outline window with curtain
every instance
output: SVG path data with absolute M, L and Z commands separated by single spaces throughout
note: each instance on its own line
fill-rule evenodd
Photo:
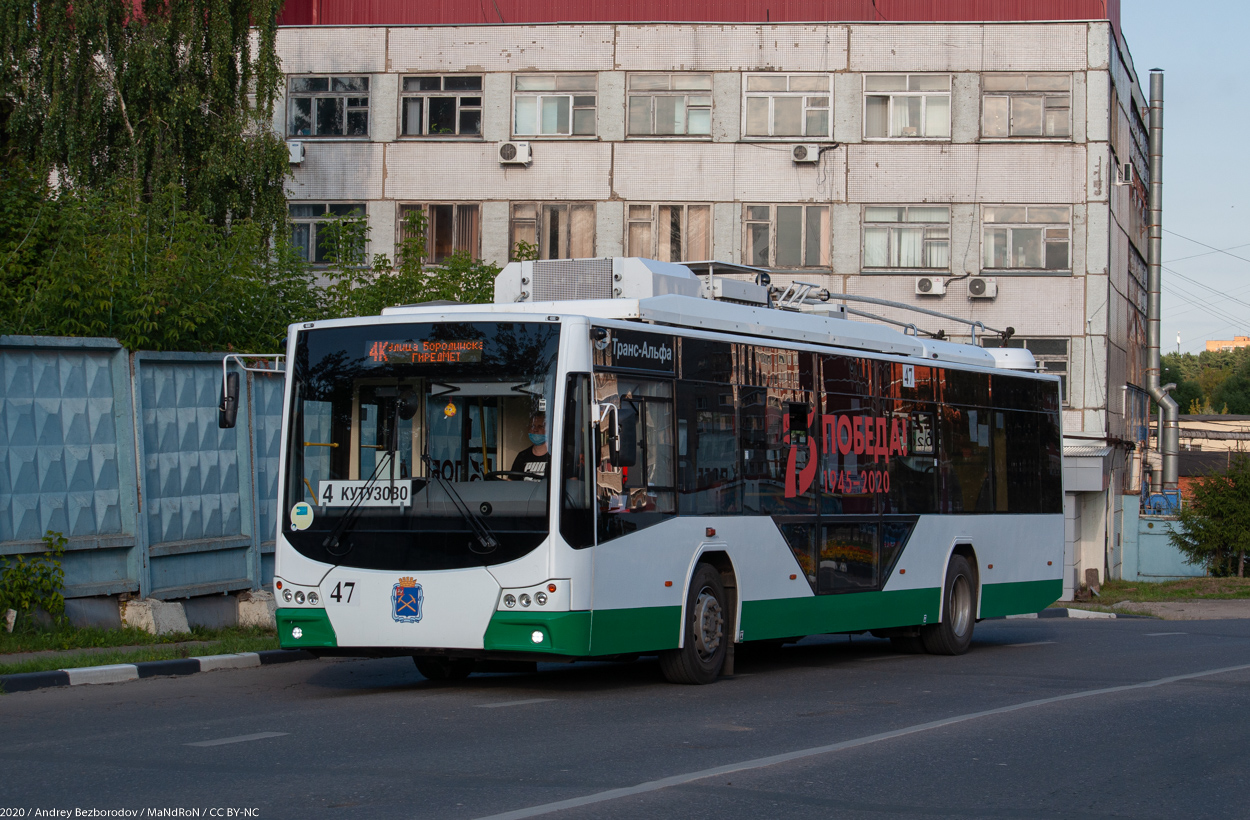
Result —
M 632 74 L 629 78 L 628 111 L 628 132 L 630 136 L 706 136 L 711 134 L 712 88 L 712 76 L 708 74 Z
M 814 75 L 769 74 L 749 74 L 745 76 L 743 131 L 746 137 L 775 137 L 825 139 L 830 138 L 831 110 L 831 78 L 828 74 Z
M 950 208 L 946 206 L 865 206 L 863 217 L 863 269 L 949 269 L 950 219 Z
M 628 242 L 627 255 L 673 262 L 705 260 L 711 258 L 711 205 L 652 204 L 632 205 L 628 205 Z
M 511 218 L 511 245 L 515 249 L 519 241 L 537 245 L 539 259 L 589 258 L 594 256 L 595 230 L 595 216 L 593 203 L 527 203 L 513 203 Z
M 399 231 L 400 239 L 408 238 L 408 215 L 416 211 L 422 212 L 426 220 L 426 254 L 425 261 L 437 264 L 442 262 L 455 253 L 464 252 L 475 258 L 479 258 L 480 236 L 480 206 L 475 203 L 424 203 L 402 205 L 400 209 Z
M 483 77 L 479 75 L 448 75 L 444 76 L 416 76 L 403 78 L 401 96 L 401 128 L 403 136 L 480 136 L 482 124 L 482 93 Z
M 1071 208 L 1067 206 L 985 206 L 982 210 L 983 236 L 983 270 L 1008 271 L 1066 272 L 1071 270 L 1070 254 Z
M 825 206 L 777 205 L 745 205 L 744 210 L 744 223 L 743 264 L 763 267 L 827 267 L 830 263 L 829 207 Z
M 865 100 L 864 123 L 864 136 L 868 139 L 949 139 L 951 135 L 951 76 L 947 74 L 866 74 L 863 79 Z
M 593 136 L 596 132 L 596 102 L 597 74 L 548 74 L 544 75 L 517 75 L 514 80 L 514 118 L 513 135 L 518 136 Z
M 1071 138 L 1071 74 L 985 74 L 982 78 L 983 102 L 982 136 L 991 139 L 1016 138 Z

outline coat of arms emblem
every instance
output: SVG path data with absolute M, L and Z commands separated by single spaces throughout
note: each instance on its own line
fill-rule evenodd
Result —
M 423 589 L 412 577 L 402 577 L 393 587 L 391 598 L 392 602 L 392 613 L 394 621 L 406 623 L 416 623 L 421 621 L 423 613 Z

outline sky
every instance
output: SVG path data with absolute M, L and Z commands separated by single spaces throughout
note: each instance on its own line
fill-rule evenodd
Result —
M 1122 0 L 1121 25 L 1133 63 L 1147 98 L 1150 68 L 1164 68 L 1163 272 L 1161 351 L 1175 352 L 1178 332 L 1182 352 L 1201 352 L 1207 339 L 1231 339 L 1235 335 L 1250 335 L 1250 4 L 1240 0 L 1214 0 L 1202 4 L 1163 0 Z

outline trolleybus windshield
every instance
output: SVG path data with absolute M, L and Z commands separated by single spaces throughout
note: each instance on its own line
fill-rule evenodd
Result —
M 533 550 L 547 534 L 552 409 L 559 324 L 544 322 L 439 322 L 314 329 L 299 333 L 292 362 L 292 402 L 288 432 L 283 534 L 301 555 L 331 564 L 387 570 L 431 570 L 504 563 Z

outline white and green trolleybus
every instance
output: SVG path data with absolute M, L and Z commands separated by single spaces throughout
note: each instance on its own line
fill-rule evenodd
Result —
M 619 258 L 511 263 L 498 277 L 494 305 L 429 304 L 386 309 L 382 315 L 293 325 L 289 337 L 274 587 L 281 645 L 325 654 L 410 655 L 427 678 L 460 678 L 482 660 L 572 660 L 658 654 L 664 675 L 675 682 L 708 683 L 732 664 L 734 643 L 871 631 L 905 651 L 966 652 L 978 619 L 1039 611 L 1061 595 L 1064 538 L 1059 381 L 1037 370 L 1027 350 L 963 345 L 847 318 L 847 309 L 814 299 L 809 285 L 779 290 L 713 263 L 685 265 Z

